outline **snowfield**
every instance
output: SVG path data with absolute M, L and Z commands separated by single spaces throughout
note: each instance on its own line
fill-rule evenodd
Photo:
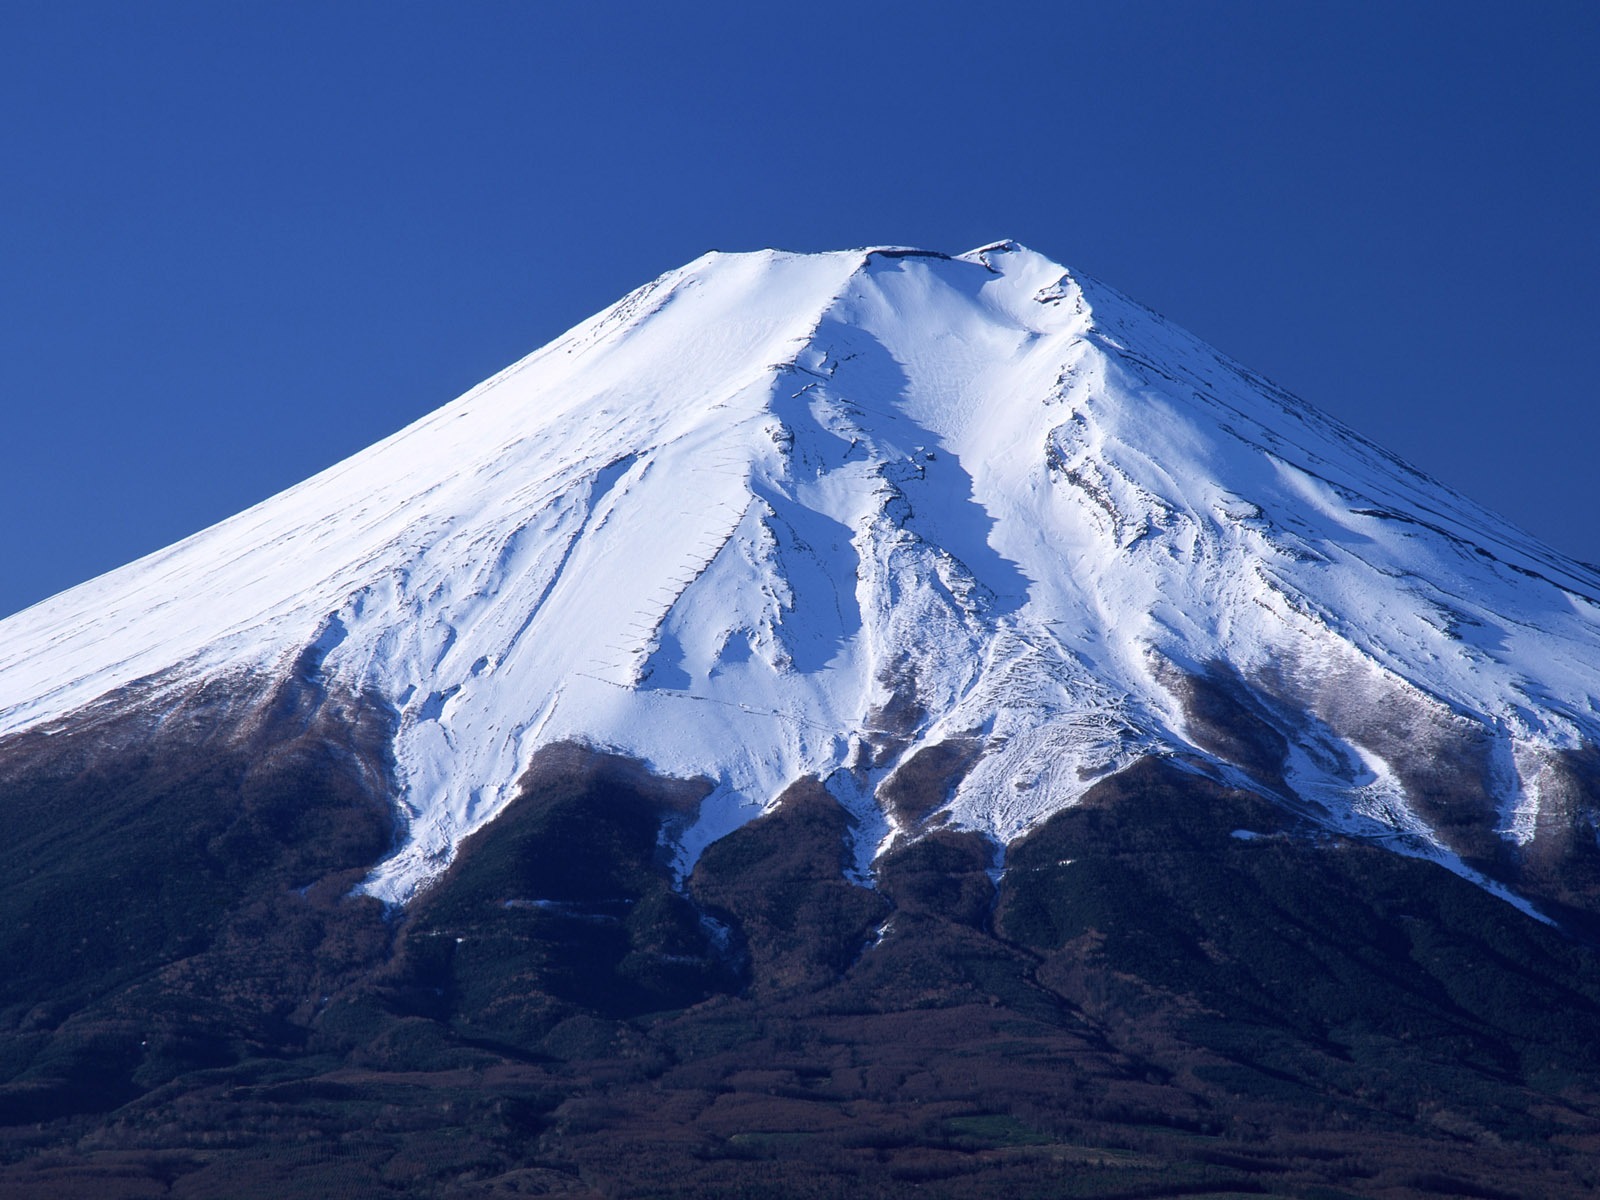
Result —
M 1553 796 L 1572 807 L 1561 755 L 1600 740 L 1600 574 L 1567 560 L 1114 291 L 1008 241 L 955 257 L 886 248 L 823 254 L 710 254 L 647 285 L 437 412 L 310 480 L 195 536 L 0 622 L 0 734 L 48 727 L 114 689 L 148 678 L 171 690 L 223 672 L 282 672 L 312 647 L 327 684 L 382 698 L 398 713 L 394 755 L 408 835 L 365 886 L 398 903 L 443 869 L 461 840 L 501 812 L 538 747 L 576 738 L 715 785 L 698 817 L 673 833 L 680 867 L 805 775 L 818 775 L 859 818 L 858 869 L 922 820 L 883 804 L 879 789 L 931 747 L 961 747 L 944 814 L 1004 844 L 1080 796 L 1099 777 L 1148 753 L 1286 797 L 1328 828 L 1391 841 L 1477 879 L 1415 802 L 1427 787 L 1405 754 L 1471 755 L 1471 783 L 1495 806 L 1495 833 L 1514 845 L 1534 839 Z M 1247 690 L 1264 723 L 1296 732 L 1281 779 L 1251 773 L 1201 729 L 1184 681 L 1202 677 Z

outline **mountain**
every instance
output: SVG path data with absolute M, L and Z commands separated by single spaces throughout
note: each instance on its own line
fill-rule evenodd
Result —
M 1568 560 L 1104 285 L 1008 241 L 956 256 L 893 247 L 826 254 L 710 254 L 662 277 L 413 426 L 243 514 L 0 623 L 0 793 L 10 833 L 0 877 L 0 947 L 15 970 L 0 992 L 2 1180 L 40 1194 L 286 1194 L 286 1179 L 319 1195 L 344 1176 L 372 1194 L 672 1194 L 1053 1191 L 1146 1196 L 1281 1187 L 1283 1194 L 1578 1194 L 1592 1184 L 1600 1060 L 1600 570 Z M 619 1138 L 650 1149 L 622 1169 L 604 1147 Z M 803 1161 L 822 1173 L 811 1192 L 785 1172 Z

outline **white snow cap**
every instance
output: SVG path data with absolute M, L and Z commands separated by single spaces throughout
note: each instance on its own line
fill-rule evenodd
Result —
M 1005 842 L 1079 797 L 1097 778 L 1147 752 L 1209 759 L 1189 734 L 1171 677 L 1223 665 L 1243 679 L 1271 678 L 1326 718 L 1336 754 L 1297 762 L 1296 789 L 1353 829 L 1376 822 L 1432 845 L 1383 756 L 1335 719 L 1338 697 L 1409 695 L 1441 721 L 1472 720 L 1500 741 L 1507 837 L 1531 836 L 1547 754 L 1594 739 L 1600 679 L 1599 579 L 1122 296 L 1010 241 L 953 257 L 903 249 L 707 255 L 651 283 L 418 423 L 233 519 L 0 622 L 0 734 L 50 723 L 121 685 L 159 674 L 170 687 L 231 669 L 278 670 L 315 644 L 326 680 L 383 698 L 399 713 L 394 749 L 408 838 L 366 887 L 398 902 L 444 868 L 461 839 L 497 815 L 538 747 L 571 738 L 639 757 L 664 774 L 707 777 L 716 789 L 676 846 L 682 866 L 805 774 L 820 776 L 862 818 L 861 867 L 897 832 L 871 788 L 918 749 L 960 736 L 984 749 L 949 801 L 949 820 Z

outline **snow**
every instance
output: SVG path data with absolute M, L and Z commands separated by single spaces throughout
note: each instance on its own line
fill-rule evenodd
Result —
M 860 819 L 857 870 L 905 831 L 878 809 L 872 789 L 913 752 L 953 737 L 982 737 L 987 749 L 953 794 L 950 819 L 1006 843 L 1080 796 L 1098 778 L 1152 751 L 1204 760 L 1160 664 L 1196 671 L 1218 662 L 1301 703 L 1321 722 L 1319 752 L 1295 757 L 1292 782 L 1333 829 L 1392 833 L 1465 874 L 1430 830 L 1354 709 L 1366 699 L 1492 730 L 1504 770 L 1504 836 L 1532 838 L 1552 754 L 1596 739 L 1600 668 L 1600 580 L 1110 289 L 1010 242 L 951 258 L 896 252 L 710 254 L 650 284 L 418 423 L 240 516 L 0 622 L 0 735 L 51 723 L 118 687 L 156 675 L 170 688 L 224 671 L 276 671 L 314 644 L 329 681 L 384 698 L 399 714 L 394 753 L 409 834 L 366 887 L 399 902 L 445 867 L 461 839 L 497 815 L 538 747 L 573 738 L 642 758 L 659 772 L 707 778 L 714 790 L 675 844 L 680 868 L 804 775 L 817 775 Z

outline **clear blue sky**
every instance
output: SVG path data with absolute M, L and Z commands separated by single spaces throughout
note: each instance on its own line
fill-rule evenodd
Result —
M 6 614 L 229 515 L 403 426 L 650 277 L 714 247 L 818 249 L 891 242 L 956 251 L 1011 236 L 1121 288 L 1572 555 L 1600 561 L 1595 479 L 1600 271 L 1600 5 L 1369 2 L 737 3 L 420 3 L 15 0 L 0 7 L 0 611 Z

